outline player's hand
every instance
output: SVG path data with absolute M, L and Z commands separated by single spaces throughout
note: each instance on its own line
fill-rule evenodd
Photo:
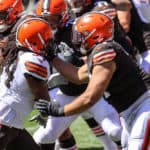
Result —
M 36 115 L 35 115 L 30 119 L 28 120 L 31 122 L 35 121 L 41 125 L 45 127 L 44 128 L 46 127 L 47 117 L 42 116 L 42 114 L 40 113 Z
M 61 116 L 65 116 L 64 111 L 64 107 L 60 107 L 60 105 L 59 105 L 55 102 L 51 101 L 51 102 L 46 101 L 46 100 L 41 99 L 35 103 L 35 108 L 41 112 L 43 114 L 45 114 L 58 117 Z
M 47 54 L 46 59 L 50 61 L 52 61 L 57 55 L 57 48 L 56 43 L 52 40 L 51 40 L 46 44 L 45 49 L 47 50 Z
M 64 52 L 68 52 L 73 53 L 73 49 L 69 47 L 69 45 L 68 44 L 64 42 L 60 42 L 60 44 L 58 46 L 59 50 L 64 53 Z

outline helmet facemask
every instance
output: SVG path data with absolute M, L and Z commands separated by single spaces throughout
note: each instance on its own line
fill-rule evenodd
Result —
M 92 48 L 88 48 L 89 44 L 87 43 L 88 35 L 87 37 L 85 36 L 81 33 L 74 30 L 73 30 L 72 34 L 73 32 L 72 37 L 72 42 L 76 51 L 80 52 L 82 55 L 86 55 L 90 52 L 93 47 Z

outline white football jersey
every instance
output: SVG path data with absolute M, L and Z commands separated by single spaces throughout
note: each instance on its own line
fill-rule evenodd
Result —
M 0 83 L 0 122 L 5 125 L 12 126 L 18 128 L 23 128 L 23 123 L 26 116 L 32 111 L 34 103 L 34 95 L 33 95 L 25 77 L 24 74 L 28 74 L 38 79 L 42 80 L 47 81 L 48 78 L 50 74 L 50 68 L 49 64 L 46 59 L 38 55 L 31 52 L 26 52 L 24 53 L 20 52 L 19 54 L 17 66 L 13 76 L 14 76 L 12 81 L 10 83 L 10 88 L 7 88 L 5 84 L 5 80 L 7 79 L 7 75 L 5 71 L 2 72 Z

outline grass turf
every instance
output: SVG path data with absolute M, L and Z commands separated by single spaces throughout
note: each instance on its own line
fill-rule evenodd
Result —
M 84 120 L 80 117 L 79 118 L 75 120 L 72 124 L 70 128 L 76 140 L 77 145 L 78 149 L 79 150 L 103 150 L 103 148 L 100 142 L 91 131 L 90 129 Z M 38 130 L 39 125 L 35 122 L 31 122 L 27 121 L 37 112 L 32 112 L 25 122 L 25 126 L 28 131 L 32 134 L 33 134 L 34 130 L 35 132 L 37 128 Z

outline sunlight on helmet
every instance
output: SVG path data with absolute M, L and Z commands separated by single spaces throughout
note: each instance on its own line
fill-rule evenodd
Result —
M 40 16 L 44 17 L 51 25 L 52 27 L 58 25 L 63 24 L 64 26 L 63 22 L 64 24 L 68 18 L 67 8 L 67 4 L 66 4 L 65 0 L 40 0 L 37 5 L 36 12 L 37 15 Z
M 16 36 L 17 45 L 28 49 L 40 55 L 44 55 L 44 57 L 47 53 L 46 47 L 50 41 L 52 38 L 53 40 L 53 36 L 51 28 L 48 23 L 44 20 L 40 18 L 28 18 L 19 25 L 17 29 Z
M 111 40 L 113 39 L 114 25 L 113 21 L 107 16 L 101 13 L 97 12 L 91 12 L 87 13 L 82 16 L 75 21 L 73 27 L 73 38 L 72 40 L 73 44 L 78 44 L 78 47 L 80 42 L 80 52 L 85 54 L 85 50 L 87 54 L 88 53 L 89 53 L 93 47 L 100 43 L 104 42 L 105 41 Z

